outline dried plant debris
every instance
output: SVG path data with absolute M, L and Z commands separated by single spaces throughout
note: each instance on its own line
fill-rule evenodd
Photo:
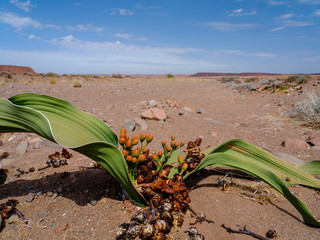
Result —
M 245 227 L 238 229 L 240 230 L 235 230 L 225 226 L 223 223 L 221 226 L 222 227 L 229 233 L 233 233 L 242 234 L 248 235 L 261 240 L 268 240 L 268 238 L 262 236 L 251 231 L 246 229 L 246 226 L 243 226 Z
M 167 204 L 163 204 L 160 210 L 152 206 L 146 209 L 143 209 L 137 212 L 131 217 L 131 221 L 128 223 L 123 223 L 117 227 L 116 232 L 116 240 L 127 240 L 139 238 L 145 240 L 163 240 L 167 239 L 167 234 L 175 234 L 177 227 L 182 226 L 183 219 L 180 213 L 174 212 L 172 207 L 168 206 L 168 201 Z
M 7 219 L 11 216 L 15 214 L 17 214 L 27 225 L 28 221 L 29 220 L 26 220 L 24 216 L 16 207 L 18 204 L 19 203 L 18 200 L 12 199 L 11 199 L 6 202 L 7 203 L 0 204 L 0 214 L 2 218 L 3 219 Z
M 56 168 L 67 165 L 67 159 L 68 159 L 74 156 L 67 150 L 68 149 L 63 148 L 61 154 L 59 152 L 55 152 L 55 153 L 48 156 L 49 159 L 46 162 L 47 166 L 42 168 L 37 169 L 40 171 L 50 167 L 52 168 Z
M 184 232 L 188 233 L 189 240 L 204 240 L 205 238 L 202 234 L 201 235 L 195 227 L 191 227 L 186 231 Z

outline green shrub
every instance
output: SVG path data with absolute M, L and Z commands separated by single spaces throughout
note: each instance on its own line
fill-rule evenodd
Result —
M 12 73 L 4 71 L 0 72 L 0 77 L 9 78 L 7 79 L 12 79 Z
M 166 74 L 166 78 L 174 78 L 174 75 L 170 74 Z
M 226 83 L 235 82 L 239 82 L 240 80 L 234 77 L 222 77 L 219 79 L 217 80 L 222 82 L 220 83 Z
M 245 81 L 246 83 L 250 82 L 254 82 L 259 81 L 259 78 L 257 77 L 252 77 L 250 78 L 246 78 Z
M 59 77 L 60 75 L 56 73 L 50 72 L 49 72 L 45 74 L 45 76 L 50 77 Z
M 112 78 L 123 78 L 123 76 L 119 73 L 113 73 L 112 76 Z

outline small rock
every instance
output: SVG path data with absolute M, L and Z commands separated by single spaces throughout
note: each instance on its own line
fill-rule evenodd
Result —
M 301 90 L 303 87 L 300 85 L 298 85 L 294 88 L 297 90 Z
M 34 199 L 36 194 L 34 193 L 29 193 L 25 198 L 25 202 L 32 202 Z
M 0 160 L 8 157 L 9 155 L 9 153 L 7 152 L 3 152 L 0 157 Z
M 141 112 L 141 117 L 142 119 L 146 119 L 153 120 L 151 119 L 158 120 L 165 120 L 167 117 L 165 111 L 161 110 L 163 109 L 155 108 L 151 108 L 147 110 L 142 113 Z
M 124 123 L 123 128 L 124 128 L 129 132 L 133 131 L 135 128 L 135 123 L 134 121 L 130 119 L 126 119 Z
M 23 141 L 25 142 L 21 142 L 16 148 L 16 150 L 17 154 L 22 155 L 23 155 L 27 152 L 27 148 L 29 144 L 27 141 Z
M 181 110 L 179 110 L 178 115 L 181 116 L 185 115 L 187 113 L 185 111 Z
M 91 197 L 90 196 L 89 203 L 93 206 L 95 206 L 97 203 L 98 202 L 95 198 Z
M 294 156 L 289 154 L 283 153 L 279 152 L 281 153 L 273 153 L 273 155 L 288 163 L 293 164 L 303 164 L 304 162 L 298 158 Z
M 239 123 L 239 126 L 242 127 L 249 127 L 250 125 L 250 123 L 248 122 L 243 122 Z
M 312 146 L 320 146 L 320 134 L 314 133 L 309 133 L 308 140 L 307 138 L 307 143 Z
M 38 217 L 41 219 L 45 217 L 46 215 L 47 217 L 47 212 L 46 211 L 42 211 L 38 213 Z
M 305 141 L 297 139 L 285 139 L 281 144 L 283 147 L 291 149 L 308 149 L 309 147 L 309 143 L 308 145 Z
M 148 128 L 147 122 L 145 120 L 137 118 L 132 119 L 135 121 L 136 128 L 141 131 L 146 131 Z
M 216 132 L 212 132 L 211 135 L 213 137 L 217 137 L 217 133 Z
M 156 107 L 158 104 L 159 103 L 155 100 L 151 100 L 148 102 L 148 106 L 151 107 Z
M 32 168 L 29 168 L 29 172 L 35 172 L 35 168 L 34 167 L 30 167 Z
M 19 219 L 18 215 L 14 214 L 15 215 L 10 216 L 8 220 L 8 223 L 11 224 L 16 224 L 17 223 Z
M 3 146 L 3 143 L 0 139 L 0 146 Z
M 278 236 L 277 232 L 274 230 L 268 230 L 266 234 L 266 237 L 269 238 L 277 238 Z
M 197 114 L 201 114 L 204 113 L 204 110 L 200 108 L 197 108 L 196 111 Z
M 41 140 L 39 141 L 38 141 L 34 144 L 34 148 L 37 149 L 42 147 L 43 143 L 43 141 Z
M 68 228 L 68 223 L 66 223 L 62 225 L 56 228 L 55 228 L 54 232 L 57 234 L 58 234 L 64 231 Z
M 181 105 L 178 101 L 174 101 L 170 103 L 169 102 L 169 107 L 174 108 L 180 108 L 181 106 Z
M 47 194 L 48 197 L 52 197 L 54 193 L 52 191 L 48 191 Z

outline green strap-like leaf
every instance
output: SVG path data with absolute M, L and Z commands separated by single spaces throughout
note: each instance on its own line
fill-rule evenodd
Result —
M 233 139 L 223 143 L 211 150 L 205 158 L 201 162 L 195 170 L 184 177 L 185 178 L 198 171 L 206 166 L 218 166 L 236 169 L 256 177 L 264 181 L 273 187 L 288 199 L 293 206 L 299 211 L 306 223 L 311 226 L 320 227 L 320 222 L 315 219 L 309 210 L 299 199 L 292 195 L 287 185 L 300 184 L 319 189 L 320 187 L 320 181 L 309 174 L 277 158 L 271 154 L 243 140 Z M 288 182 L 284 182 L 281 178 L 285 178 L 289 180 Z
M 129 177 L 127 170 L 126 162 L 121 153 L 117 148 L 118 141 L 117 137 L 108 126 L 99 119 L 78 109 L 68 102 L 63 100 L 43 95 L 27 93 L 14 96 L 8 100 L 4 99 L 0 99 L 0 132 L 30 132 L 35 133 L 49 140 L 57 143 L 64 147 L 68 147 L 85 155 L 101 164 L 122 186 L 126 190 L 133 201 L 141 205 L 147 204 L 144 198 L 138 193 Z

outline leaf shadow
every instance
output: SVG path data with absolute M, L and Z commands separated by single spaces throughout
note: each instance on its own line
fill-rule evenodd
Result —
M 30 192 L 39 193 L 55 192 L 61 196 L 72 200 L 77 204 L 83 206 L 85 205 L 93 199 L 97 201 L 104 197 L 119 200 L 121 199 L 122 189 L 120 185 L 107 171 L 99 169 L 84 169 L 79 171 L 69 172 L 63 172 L 50 174 L 38 179 L 29 180 L 25 179 L 16 179 L 11 182 L 7 182 L 0 186 L 0 199 L 11 198 L 28 195 Z

